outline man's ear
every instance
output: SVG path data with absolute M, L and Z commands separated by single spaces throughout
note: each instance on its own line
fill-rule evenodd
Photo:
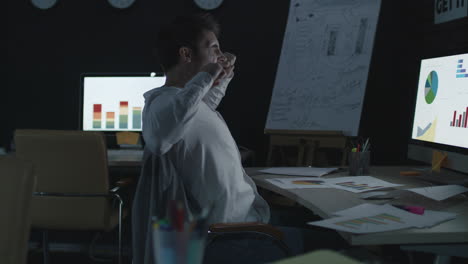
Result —
M 181 59 L 181 61 L 187 63 L 191 62 L 192 54 L 192 50 L 190 48 L 186 47 L 181 47 L 179 50 L 179 55 Z

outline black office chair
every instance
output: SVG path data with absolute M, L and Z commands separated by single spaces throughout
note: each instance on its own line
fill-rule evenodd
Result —
M 245 264 L 252 263 L 265 263 L 275 261 L 292 255 L 292 250 L 285 244 L 283 232 L 271 225 L 257 222 L 245 223 L 222 223 L 211 225 L 209 228 L 205 250 L 204 260 L 203 264 L 219 263 L 228 264 L 241 263 Z

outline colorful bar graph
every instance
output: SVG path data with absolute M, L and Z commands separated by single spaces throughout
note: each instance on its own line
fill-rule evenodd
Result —
M 459 59 L 461 60 L 458 60 L 457 71 L 456 70 L 457 75 L 456 73 L 456 78 L 466 78 L 468 77 L 468 73 L 466 73 L 466 69 L 463 68 L 463 59 Z
M 128 101 L 120 101 L 119 116 L 119 128 L 123 129 L 127 129 L 128 127 Z
M 142 119 L 142 108 L 140 107 L 134 107 L 132 108 L 133 124 L 133 129 L 141 129 Z
M 129 105 L 129 101 L 119 101 L 111 105 L 106 106 L 106 104 L 93 104 L 92 121 L 92 128 L 95 129 L 127 130 L 129 129 L 138 130 L 142 130 L 142 114 L 143 106 L 133 106 Z
M 102 105 L 100 104 L 93 104 L 93 128 L 101 128 L 102 110 Z
M 458 114 L 457 116 L 457 111 L 454 111 L 453 116 L 453 118 L 450 124 L 451 127 L 455 127 L 468 128 L 468 108 L 467 106 L 465 110 L 462 114 Z
M 115 112 L 107 112 L 106 115 L 106 128 L 111 129 L 115 128 Z

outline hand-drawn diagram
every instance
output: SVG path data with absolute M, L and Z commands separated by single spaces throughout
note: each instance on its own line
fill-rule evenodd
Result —
M 380 1 L 370 0 L 337 0 L 333 1 L 317 0 L 292 0 L 272 97 L 266 125 L 266 129 L 307 130 L 341 130 L 347 135 L 357 135 L 365 89 L 380 6 Z

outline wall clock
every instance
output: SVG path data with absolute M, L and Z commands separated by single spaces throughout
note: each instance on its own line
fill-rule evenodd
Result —
M 203 9 L 206 10 L 211 10 L 217 8 L 222 4 L 223 0 L 194 0 L 194 1 L 198 7 Z
M 109 4 L 115 8 L 122 9 L 130 7 L 135 1 L 136 0 L 108 0 Z
M 32 4 L 36 7 L 40 9 L 48 9 L 55 5 L 57 2 L 57 0 L 31 0 Z

